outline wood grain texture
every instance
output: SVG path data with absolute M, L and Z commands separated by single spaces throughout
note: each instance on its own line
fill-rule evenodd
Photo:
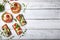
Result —
M 17 1 L 24 2 L 60 2 L 60 0 L 21 0 L 23 1 L 19 0 Z
M 15 36 L 13 39 L 60 39 L 60 30 L 27 30 L 27 33 L 26 31 L 25 35 L 20 38 L 18 37 L 20 36 L 17 36 L 15 32 L 13 31 L 15 30 L 10 30 L 13 32 L 11 33 L 15 33 L 11 36 Z M 6 37 L 2 38 L 5 39 L 5 38 Z
M 45 2 L 46 1 L 42 1 L 42 2 L 37 0 L 38 2 L 33 1 L 31 0 L 31 3 L 30 0 L 28 1 L 29 0 L 25 1 L 27 0 L 23 1 L 17 1 L 15 2 L 19 2 L 22 6 L 22 3 L 25 3 L 27 6 L 27 10 L 60 10 L 60 4 L 59 0 L 58 0 L 54 2 L 53 0 Z M 16 1 L 9 1 L 12 2 L 10 3 L 14 2 Z
M 56 30 L 54 29 L 59 30 L 60 28 L 60 20 L 27 20 L 27 25 L 24 26 L 29 30 Z
M 60 2 L 30 2 L 28 3 L 27 1 L 27 9 L 34 10 L 32 9 L 37 10 L 59 10 L 60 8 Z
M 26 10 L 24 14 L 22 9 L 22 11 L 18 14 L 23 14 L 26 20 L 60 20 L 60 10 Z M 12 14 L 13 16 L 14 14 L 14 17 L 18 15 L 17 13 L 16 15 L 11 12 L 11 10 L 8 10 L 8 12 Z M 7 10 L 6 9 L 6 11 L 7 11 Z M 2 16 L 2 13 L 1 14 Z
M 22 5 L 22 3 L 25 3 L 27 5 L 27 8 L 25 13 L 22 13 L 22 11 L 20 13 L 23 14 L 27 22 L 27 25 L 23 26 L 25 27 L 28 29 L 26 33 L 21 39 L 60 39 L 60 0 L 20 0 L 16 2 L 19 2 Z M 12 32 L 12 33 L 14 33 L 13 35 L 15 35 L 14 39 L 18 39 L 18 37 L 13 29 L 12 26 L 11 26 L 13 23 L 11 23 L 8 25 Z M 7 11 L 8 10 L 8 12 L 12 13 L 8 4 L 8 7 L 5 7 L 6 9 L 5 11 Z M 14 15 L 14 18 L 15 16 L 18 16 L 14 14 L 11 14 Z M 0 23 L 1 24 L 0 26 L 3 25 L 4 22 L 2 24 Z M 4 5 L 7 6 L 7 5 Z M 2 13 L 1 13 L 2 16 Z M 23 8 L 22 8 L 23 9 Z M 0 18 L 1 19 L 1 18 Z M 1 20 L 2 21 L 2 20 Z M 0 29 L 1 29 L 1 28 Z
M 60 39 L 60 31 L 58 30 L 28 30 L 25 35 L 25 36 L 20 39 Z M 28 36 L 28 37 L 27 38 L 27 36 Z
M 60 10 L 27 10 L 25 11 L 27 12 L 23 13 L 26 19 L 55 19 L 53 18 L 57 19 L 60 19 Z
M 24 36 L 23 36 L 20 38 L 18 37 L 20 36 L 16 35 L 16 33 L 13 29 L 12 31 L 11 29 L 12 33 L 15 33 L 11 35 L 13 36 L 10 37 L 14 36 L 14 38 L 13 39 L 60 39 L 60 30 L 27 30 L 27 31 Z M 3 37 L 3 39 L 6 39 L 6 37 Z

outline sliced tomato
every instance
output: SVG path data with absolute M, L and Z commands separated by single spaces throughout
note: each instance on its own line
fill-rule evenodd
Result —
M 21 30 L 16 33 L 19 35 L 22 33 L 22 30 Z
M 13 26 L 14 30 L 16 30 L 16 26 L 15 29 Z
M 17 30 L 15 31 L 18 31 L 23 30 L 19 27 L 15 29 Z
M 11 7 L 11 10 L 16 10 L 18 8 L 14 7 Z
M 16 30 L 16 22 L 13 26 L 14 30 Z
M 20 27 L 16 27 L 17 23 L 16 22 L 13 26 L 14 30 L 16 31 L 17 35 L 20 35 L 22 33 L 22 29 Z
M 16 30 L 16 26 L 14 26 L 14 30 Z
M 10 18 L 10 16 L 8 15 L 5 16 L 8 18 Z
M 18 16 L 17 19 L 20 20 L 20 16 Z
M 18 30 L 22 30 L 19 26 Z
M 21 20 L 21 16 L 19 14 L 16 18 L 18 18 L 16 19 L 20 21 Z
M 7 25 L 6 27 L 5 25 L 4 28 L 8 29 Z
M 6 22 L 8 23 L 12 21 L 12 20 L 7 19 Z
M 18 3 L 15 3 L 14 6 L 18 6 Z
M 15 28 L 16 28 L 16 26 L 12 26 Z
M 16 26 L 16 23 L 13 25 Z
M 22 32 L 22 29 L 19 27 L 17 31 L 17 33 L 19 36 Z

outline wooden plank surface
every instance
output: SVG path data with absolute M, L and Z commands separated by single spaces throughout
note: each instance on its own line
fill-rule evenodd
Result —
M 27 6 L 27 10 L 60 10 L 60 2 L 59 1 L 55 1 L 55 2 L 53 1 L 49 2 L 51 1 L 43 2 L 44 1 L 40 2 L 42 1 L 38 2 L 33 1 L 35 2 L 25 1 L 21 2 L 23 1 L 20 2 L 20 1 L 16 1 L 17 2 L 18 2 L 22 5 L 22 3 L 25 3 Z M 11 3 L 15 1 L 13 1 L 10 1 Z
M 23 14 L 26 20 L 27 20 L 27 25 L 23 26 L 26 27 L 28 29 L 26 33 L 25 36 L 23 36 L 21 39 L 60 39 L 60 0 L 22 0 L 23 1 L 19 0 L 18 2 L 21 3 L 22 6 L 22 3 L 26 3 L 27 6 L 27 8 L 25 13 L 22 13 L 22 11 L 20 12 L 21 13 Z M 11 25 L 14 23 L 11 23 L 8 25 L 11 30 L 13 34 L 14 33 L 13 35 L 15 35 L 16 37 L 14 39 L 17 39 L 16 33 L 14 33 L 14 31 Z M 8 7 L 6 7 L 6 10 L 5 11 L 7 11 L 8 10 L 8 12 L 11 12 L 12 13 L 11 10 L 9 10 L 10 9 L 9 4 Z M 0 23 L 1 24 L 0 26 L 2 26 L 4 24 L 4 22 L 2 24 Z M 15 15 L 14 17 L 18 15 L 12 14 L 12 15 Z M 3 14 L 1 13 L 1 15 Z M 7 5 L 6 5 L 7 6 Z M 1 18 L 0 18 L 1 19 Z M 2 20 L 1 20 L 2 21 Z
M 55 18 L 56 19 L 60 19 L 60 10 L 27 10 L 25 11 L 27 12 L 23 13 L 26 19 L 50 19 L 48 18 L 53 19 Z
M 50 29 L 51 30 L 56 30 L 54 29 L 59 30 L 60 28 L 60 20 L 27 20 L 27 25 L 25 27 L 29 30 L 42 30 L 46 29 L 46 30 Z
M 27 30 L 27 31 L 24 36 L 21 37 L 21 38 L 17 35 L 16 34 L 14 30 L 10 30 L 13 32 L 11 33 L 15 33 L 11 35 L 15 37 L 12 39 L 60 39 L 60 30 Z M 7 37 L 2 38 L 5 39 Z
M 27 20 L 49 20 L 50 19 L 50 20 L 60 20 L 60 10 L 26 10 L 26 12 L 24 13 L 22 11 L 19 14 L 23 14 L 26 20 L 27 19 Z M 8 10 L 8 12 L 9 12 L 14 15 L 17 16 L 17 14 L 16 15 L 12 13 L 11 10 Z M 2 13 L 1 13 L 2 16 Z M 7 11 L 7 10 L 6 10 Z
M 25 36 L 20 39 L 60 39 L 60 30 L 28 30 L 25 35 Z
M 23 1 L 19 0 L 21 2 L 60 2 L 60 0 L 21 0 Z

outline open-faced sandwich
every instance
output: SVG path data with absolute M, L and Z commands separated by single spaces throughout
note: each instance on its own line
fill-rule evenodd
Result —
M 12 34 L 10 30 L 7 25 L 8 24 L 6 24 L 2 26 L 2 29 L 6 36 L 8 37 Z
M 26 23 L 27 23 L 23 15 L 21 14 L 20 14 L 16 17 L 17 19 L 20 23 L 23 27 Z
M 19 3 L 15 2 L 14 2 L 12 7 L 11 5 L 11 11 L 15 14 L 19 13 L 21 10 L 21 5 Z
M 2 20 L 7 23 L 8 23 L 12 22 L 13 18 L 13 17 L 10 13 L 6 12 L 2 15 Z
M 20 26 L 16 23 L 12 25 L 14 26 L 13 27 L 17 34 L 18 35 L 20 35 L 22 32 L 22 30 Z

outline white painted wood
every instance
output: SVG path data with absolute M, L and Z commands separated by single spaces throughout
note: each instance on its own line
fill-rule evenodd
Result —
M 60 2 L 27 2 L 27 9 L 36 9 L 34 10 L 38 9 L 36 10 L 41 9 L 39 10 L 44 9 L 48 9 L 48 11 L 50 7 L 51 8 L 54 10 L 54 8 L 58 10 L 57 8 L 60 8 Z
M 49 8 L 53 8 L 54 11 L 54 8 L 58 10 L 57 8 L 60 8 L 60 2 L 28 2 L 30 1 L 26 2 L 21 2 L 17 1 L 18 2 L 22 5 L 22 3 L 23 3 L 27 5 L 27 9 L 30 10 L 28 9 L 32 10 L 31 9 L 33 10 L 34 8 L 34 10 L 38 9 L 36 10 L 41 9 L 39 10 L 44 9 L 48 9 L 49 11 Z M 13 2 L 12 0 L 11 4 Z
M 29 30 L 39 30 L 44 29 L 42 30 L 48 29 L 53 30 L 57 29 L 55 30 L 60 30 L 60 20 L 27 20 L 27 24 L 26 25 L 22 27 L 22 26 L 20 27 L 25 28 L 25 27 Z M 16 22 L 13 21 L 12 23 L 6 23 L 1 20 L 0 25 L 0 30 L 4 24 L 7 24 L 10 29 L 13 30 L 13 29 L 12 25 Z
M 58 18 L 59 20 L 60 16 L 60 10 L 27 10 L 25 11 L 27 12 L 23 13 L 25 18 L 28 19 L 45 19 L 48 18 L 46 19 L 51 18 Z
M 27 27 L 27 29 L 60 29 L 60 10 L 26 10 L 26 12 L 25 13 L 22 13 L 22 11 L 21 11 L 21 14 L 23 14 L 26 20 L 27 20 L 27 24 L 26 27 Z M 14 15 L 14 19 L 18 14 L 14 14 L 11 12 L 11 10 L 8 10 L 9 13 L 11 13 L 12 15 Z M 11 25 L 9 26 L 11 30 L 12 29 L 12 24 L 14 24 L 14 22 L 11 23 L 7 23 L 8 25 Z M 1 25 L 0 26 L 5 24 L 5 22 L 2 21 L 1 17 L 0 18 L 1 19 L 1 23 L 0 23 Z M 1 16 L 2 16 L 2 13 L 1 13 Z M 6 10 L 7 11 L 7 10 Z M 20 13 L 19 14 L 20 14 Z M 2 23 L 2 24 L 1 23 Z M 11 27 L 10 26 L 11 26 Z
M 27 5 L 27 9 L 34 9 L 47 8 L 60 8 L 60 0 L 21 0 L 23 1 L 20 0 L 17 2 L 21 3 L 25 3 Z M 13 2 L 15 1 L 10 1 Z M 1 2 L 1 1 L 0 0 L 0 2 Z
M 20 36 L 17 36 L 15 32 L 13 31 L 15 30 L 11 30 L 13 34 L 13 36 L 16 36 L 12 39 L 56 39 L 60 39 L 60 30 L 27 30 L 27 31 L 24 36 L 23 36 L 20 38 L 18 37 Z M 7 38 L 2 38 L 5 39 Z
M 17 1 L 24 2 L 60 2 L 60 0 L 19 0 Z
M 28 30 L 25 35 L 26 36 L 24 36 L 20 39 L 60 39 L 60 20 L 57 19 L 60 19 L 60 0 L 20 0 L 18 1 L 22 6 L 22 3 L 25 3 L 27 5 L 27 9 L 25 13 L 23 13 L 21 12 L 23 11 L 19 12 L 23 14 L 25 18 L 27 21 L 27 25 L 24 26 L 24 27 L 20 26 L 23 28 L 25 28 L 26 27 Z M 18 37 L 13 29 L 12 24 L 15 24 L 13 22 L 15 21 L 11 22 L 13 23 L 7 23 L 12 32 L 13 33 L 15 34 L 11 34 L 15 36 L 14 40 L 15 39 L 18 39 Z M 14 17 L 18 15 L 13 14 L 12 14 L 11 10 L 8 9 L 10 9 L 9 5 L 7 6 L 6 4 L 6 10 L 5 11 L 9 10 L 7 11 L 9 12 L 13 15 L 14 15 Z M 1 28 L 1 27 L 6 23 L 2 21 L 1 17 L 0 15 L 0 27 L 1 25 L 0 30 Z M 1 15 L 2 15 L 2 13 L 0 14 Z M 23 9 L 23 8 L 22 7 L 22 9 Z M 55 20 L 54 21 L 54 19 L 55 19 Z
M 60 20 L 27 20 L 27 24 L 25 26 L 21 26 L 23 29 L 26 28 L 29 30 L 60 30 Z M 7 22 L 9 28 L 12 30 L 13 30 L 13 29 L 12 25 L 16 22 L 13 22 L 8 24 Z M 5 23 L 3 21 L 2 25 L 0 22 L 1 25 L 0 26 L 1 26 L 0 29 L 2 28 L 2 27 Z
M 56 30 L 54 29 L 59 30 L 60 28 L 60 20 L 27 20 L 27 25 L 23 27 L 27 27 L 26 28 L 31 30 L 35 30 L 44 29 L 42 30 L 47 29 Z
M 25 35 L 26 36 L 24 36 L 20 39 L 60 39 L 60 30 L 28 30 Z
M 37 19 L 53 19 L 57 20 L 60 19 L 60 10 L 26 10 L 26 12 L 24 13 L 22 12 L 23 10 L 19 13 L 17 14 L 13 14 L 11 11 L 12 10 L 8 10 L 8 12 L 12 14 L 13 15 L 14 15 L 15 18 L 18 14 L 22 14 L 23 14 L 26 20 L 27 18 L 27 20 L 34 19 L 32 20 Z M 7 11 L 6 9 L 5 11 Z M 1 14 L 2 16 L 2 13 Z
M 48 2 L 31 2 L 27 1 L 25 2 L 15 1 L 18 2 L 22 5 L 22 3 L 26 4 L 27 5 L 27 9 L 30 10 L 37 10 L 35 9 L 39 10 L 37 9 L 42 10 L 49 10 L 53 9 L 51 10 L 59 10 L 60 8 L 60 2 L 56 2 L 58 1 L 54 2 L 55 1 Z M 13 0 L 11 3 L 14 2 Z M 50 9 L 50 8 L 51 8 L 51 9 Z

